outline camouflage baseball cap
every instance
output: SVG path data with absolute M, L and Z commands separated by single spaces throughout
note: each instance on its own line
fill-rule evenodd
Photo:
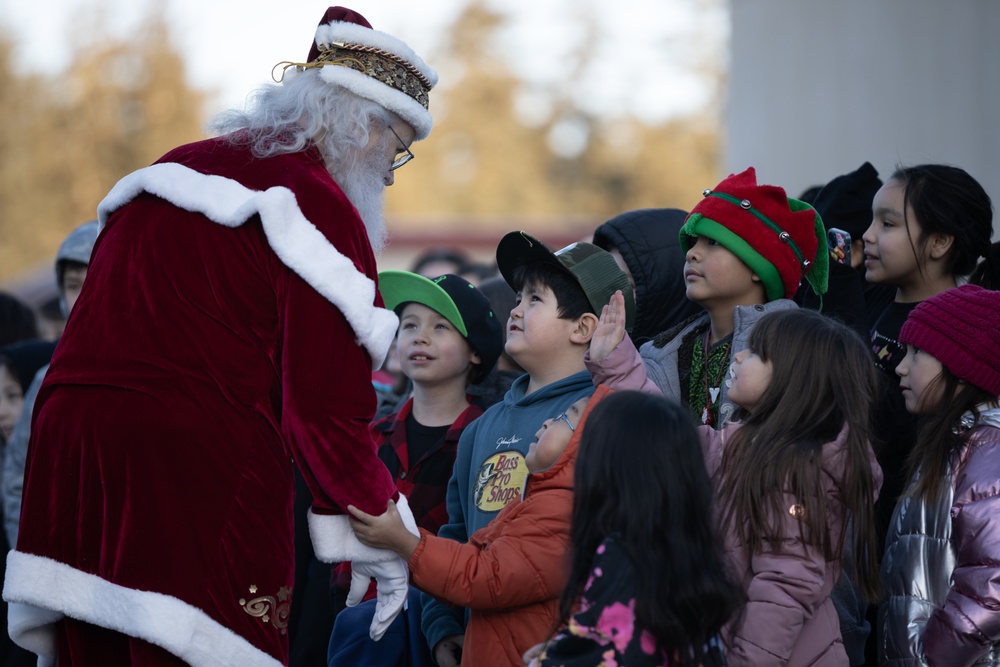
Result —
M 609 252 L 595 245 L 585 242 L 576 242 L 554 252 L 537 239 L 524 231 L 514 231 L 505 235 L 499 243 L 496 255 L 498 267 L 503 277 L 514 290 L 518 291 L 521 286 L 515 283 L 515 275 L 518 269 L 531 263 L 540 262 L 552 265 L 572 275 L 584 292 L 595 314 L 600 315 L 602 309 L 617 290 L 621 290 L 624 297 L 626 313 L 626 330 L 631 331 L 635 318 L 635 301 L 632 289 L 627 277 Z

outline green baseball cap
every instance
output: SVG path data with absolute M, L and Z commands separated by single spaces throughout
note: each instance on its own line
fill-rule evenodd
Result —
M 455 326 L 479 355 L 485 368 L 492 369 L 503 350 L 504 340 L 504 324 L 498 320 L 487 297 L 469 282 L 457 275 L 447 274 L 431 279 L 411 272 L 389 270 L 378 273 L 380 293 L 386 306 L 399 314 L 403 305 L 412 302 L 421 304 L 437 312 Z

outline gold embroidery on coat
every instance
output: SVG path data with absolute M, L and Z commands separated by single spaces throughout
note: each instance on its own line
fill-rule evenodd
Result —
M 269 623 L 279 630 L 282 635 L 287 634 L 287 628 L 290 611 L 290 605 L 291 589 L 283 585 L 275 596 L 260 596 L 250 599 L 240 598 L 239 603 L 246 613 L 256 618 L 260 618 L 265 624 Z M 251 585 L 248 589 L 251 594 L 257 594 L 257 585 Z

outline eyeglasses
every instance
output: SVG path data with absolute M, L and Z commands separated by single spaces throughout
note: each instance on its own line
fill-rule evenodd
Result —
M 554 418 L 553 421 L 557 421 L 561 420 L 565 421 L 565 422 L 572 432 L 575 432 L 575 427 L 570 421 L 565 411 Z
M 390 171 L 393 171 L 403 166 L 413 159 L 415 156 L 391 126 L 388 126 L 390 130 L 400 143 L 401 148 L 397 149 L 396 155 L 390 167 Z

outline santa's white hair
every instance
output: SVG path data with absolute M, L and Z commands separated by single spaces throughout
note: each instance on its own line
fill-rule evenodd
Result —
M 378 122 L 390 125 L 400 120 L 398 116 L 378 104 L 319 78 L 318 70 L 290 71 L 281 84 L 262 86 L 252 94 L 245 109 L 233 109 L 221 112 L 210 123 L 209 130 L 218 134 L 228 134 L 232 140 L 250 146 L 253 154 L 260 158 L 301 151 L 314 143 L 318 148 L 328 170 L 357 208 L 367 228 L 376 255 L 384 248 L 386 237 L 382 208 L 384 189 L 383 174 L 385 165 L 375 161 L 385 150 L 366 151 L 372 124 Z M 385 132 L 382 141 L 388 143 L 393 136 Z

